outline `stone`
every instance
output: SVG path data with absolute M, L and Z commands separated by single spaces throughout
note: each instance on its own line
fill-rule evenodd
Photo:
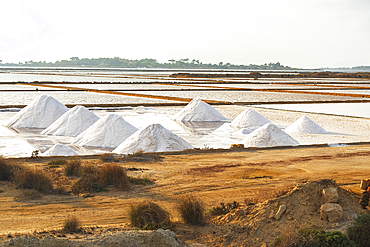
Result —
M 343 211 L 342 207 L 338 204 L 332 203 L 326 203 L 322 205 L 321 204 L 320 212 L 320 216 L 322 220 L 327 220 L 330 222 L 339 222 L 340 220 L 343 216 Z
M 337 189 L 333 187 L 331 188 L 329 188 L 323 189 L 322 193 L 325 201 L 327 203 L 338 203 L 339 199 L 339 195 Z
M 280 218 L 286 210 L 287 206 L 285 205 L 281 205 L 278 210 L 278 211 L 275 216 L 274 218 L 277 220 L 281 219 Z

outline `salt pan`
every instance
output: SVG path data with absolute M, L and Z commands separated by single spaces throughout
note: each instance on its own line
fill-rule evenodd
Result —
M 255 130 L 244 138 L 242 141 L 245 147 L 264 147 L 285 146 L 294 146 L 299 145 L 299 143 L 289 135 L 283 131 L 273 124 L 269 123 L 269 124 L 264 125 Z
M 65 113 L 53 123 L 49 127 L 40 133 L 47 135 L 68 136 L 73 136 L 73 137 L 77 136 L 88 128 L 97 121 L 99 120 L 99 117 L 89 110 L 82 106 L 76 106 L 71 109 Z
M 127 122 L 120 116 L 113 114 L 108 114 L 100 119 L 74 139 L 70 144 L 81 146 L 99 147 L 110 148 L 115 148 L 130 136 L 138 130 L 138 129 Z
M 201 99 L 197 98 L 198 99 L 193 99 L 190 103 L 179 112 L 173 116 L 175 117 L 171 118 L 176 121 L 202 121 L 207 122 L 205 121 L 212 122 L 225 121 L 229 120 L 222 115 L 222 114 L 210 105 L 202 101 Z
M 319 125 L 306 116 L 303 116 L 300 118 L 284 130 L 286 131 L 284 132 L 291 133 L 299 133 L 318 134 L 327 134 L 328 132 Z
M 125 154 L 129 154 L 134 153 L 139 151 L 148 152 L 157 152 L 176 151 L 180 151 L 188 149 L 193 149 L 193 146 L 180 137 L 165 128 L 159 124 L 152 124 L 141 130 L 138 131 L 128 138 L 113 151 L 113 153 Z
M 4 126 L 22 128 L 46 128 L 55 121 L 66 112 L 68 111 L 68 108 L 63 104 L 52 97 L 45 95 L 41 95 L 30 104 L 24 108 L 20 111 L 4 124 Z

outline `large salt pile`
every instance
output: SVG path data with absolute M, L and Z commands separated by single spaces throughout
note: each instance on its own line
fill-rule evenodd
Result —
M 138 130 L 138 129 L 127 122 L 120 116 L 113 114 L 108 114 L 100 119 L 74 139 L 70 144 L 81 146 L 101 147 L 110 148 L 115 148 L 130 136 Z
M 252 109 L 248 109 L 239 114 L 230 124 L 231 127 L 236 128 L 242 128 L 257 127 L 262 126 L 266 124 L 271 123 L 268 119 Z
M 306 116 L 303 116 L 296 121 L 284 130 L 285 132 L 290 133 L 299 133 L 318 134 L 327 134 L 328 132 L 319 125 Z
M 233 138 L 244 139 L 247 135 L 251 133 L 258 128 L 256 127 L 252 127 L 250 128 L 243 128 L 236 131 L 230 134 L 232 135 L 229 135 Z
M 56 144 L 53 146 L 45 152 L 40 155 L 42 156 L 71 156 L 78 155 L 74 150 L 67 146 L 62 144 Z
M 73 137 L 77 136 L 88 128 L 97 121 L 99 120 L 99 117 L 89 110 L 82 106 L 75 106 L 64 114 L 47 128 L 40 133 L 47 135 L 68 136 L 73 136 Z
M 8 121 L 3 125 L 8 127 L 29 128 L 46 128 L 55 121 L 66 112 L 68 111 L 68 108 L 63 104 L 52 97 L 46 95 L 42 95 L 39 97 L 30 104 L 24 108 L 15 115 Z
M 294 139 L 286 133 L 273 124 L 269 123 L 260 127 L 245 137 L 242 141 L 245 147 L 264 147 L 285 146 L 295 146 L 300 144 Z
M 173 116 L 175 117 L 171 118 L 176 121 L 202 121 L 206 122 L 206 121 L 210 122 L 227 121 L 228 119 L 226 118 L 218 111 L 210 105 L 202 101 L 201 99 L 197 98 L 198 99 L 193 99 L 190 103 L 179 112 Z
M 127 139 L 114 150 L 113 149 L 113 153 L 125 154 L 129 154 L 134 153 L 139 151 L 148 152 L 156 152 L 177 151 L 181 151 L 187 149 L 193 149 L 193 146 L 180 137 L 165 128 L 159 124 L 152 124 L 137 132 L 131 136 Z

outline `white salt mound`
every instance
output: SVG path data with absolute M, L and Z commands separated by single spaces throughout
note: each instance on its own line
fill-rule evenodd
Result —
M 73 137 L 77 136 L 88 128 L 97 121 L 99 120 L 99 117 L 89 110 L 82 106 L 76 106 L 71 109 L 65 113 L 53 123 L 49 127 L 40 133 L 46 135 L 69 136 L 73 136 Z
M 53 146 L 45 152 L 40 155 L 42 156 L 71 156 L 78 155 L 74 150 L 67 146 L 62 144 L 56 144 Z
M 210 105 L 202 101 L 201 99 L 197 98 L 198 99 L 193 99 L 190 103 L 179 112 L 173 116 L 172 120 L 179 121 L 206 121 L 210 122 L 227 121 L 228 119 L 226 118 L 218 111 Z
M 8 121 L 3 125 L 8 127 L 29 128 L 46 128 L 55 121 L 66 112 L 68 111 L 68 108 L 63 104 L 52 97 L 46 95 L 42 95 L 36 99 L 30 104 L 24 108 L 15 115 Z
M 328 132 L 319 125 L 306 116 L 304 116 L 300 118 L 284 130 L 286 131 L 284 132 L 291 133 L 300 133 L 319 134 L 327 134 Z
M 244 139 L 247 135 L 251 133 L 258 128 L 256 127 L 253 127 L 249 128 L 245 128 L 239 129 L 239 130 L 232 133 L 231 136 L 231 137 L 235 138 Z
M 262 126 L 268 123 L 271 123 L 268 119 L 252 109 L 248 109 L 239 114 L 230 124 L 231 127 L 236 128 L 256 127 Z
M 273 124 L 269 123 L 260 127 L 245 137 L 242 141 L 245 147 L 264 147 L 285 146 L 295 146 L 300 144 L 294 139 L 286 133 Z
M 70 144 L 81 146 L 102 147 L 111 148 L 115 148 L 130 136 L 138 130 L 138 129 L 127 122 L 120 116 L 113 114 L 108 114 L 97 121 L 91 126 L 75 138 Z
M 165 128 L 159 124 L 151 124 L 145 128 L 135 133 L 127 139 L 114 150 L 113 149 L 113 153 L 125 154 L 129 154 L 134 153 L 139 151 L 148 152 L 157 152 L 176 151 L 180 151 L 188 149 L 193 149 L 193 146 L 180 137 Z

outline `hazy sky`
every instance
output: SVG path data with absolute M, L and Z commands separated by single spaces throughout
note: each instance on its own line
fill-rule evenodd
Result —
M 120 0 L 89 1 L 81 0 L 6 0 L 0 2 L 0 59 L 4 62 L 44 61 L 51 62 L 76 56 L 80 58 L 117 57 L 132 59 L 154 58 L 161 62 L 165 62 L 170 59 L 179 59 L 184 58 L 197 59 L 205 63 L 229 62 L 235 64 L 260 64 L 278 61 L 284 65 L 307 68 L 316 67 L 370 65 L 370 0 L 230 0 L 226 1 L 190 0 L 185 1 L 163 0 L 134 1 Z

